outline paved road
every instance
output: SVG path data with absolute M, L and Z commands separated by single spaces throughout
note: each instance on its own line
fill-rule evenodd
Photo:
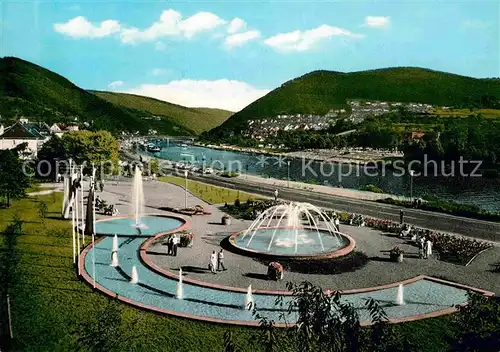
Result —
M 405 222 L 421 227 L 493 241 L 500 242 L 500 223 L 486 221 L 467 218 L 415 209 L 404 208 Z M 374 217 L 399 221 L 399 213 L 401 208 L 396 206 L 364 200 L 352 199 L 303 190 L 282 188 L 278 187 L 280 198 L 288 200 L 306 202 L 319 206 L 331 208 L 340 211 L 346 211 Z M 245 180 L 225 178 L 211 175 L 194 175 L 190 174 L 188 178 L 212 184 L 254 193 L 272 197 L 277 186 L 252 182 Z

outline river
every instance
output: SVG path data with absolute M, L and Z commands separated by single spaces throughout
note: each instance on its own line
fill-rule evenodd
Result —
M 152 155 L 161 159 L 167 159 L 173 161 L 183 161 L 217 169 L 223 169 L 248 174 L 281 179 L 287 179 L 289 174 L 291 180 L 348 188 L 359 189 L 367 185 L 374 185 L 380 188 L 385 192 L 397 195 L 420 197 L 431 195 L 443 199 L 461 203 L 475 205 L 490 211 L 500 211 L 500 181 L 494 178 L 478 177 L 467 177 L 461 178 L 425 176 L 410 176 L 408 172 L 403 175 L 389 168 L 369 168 L 353 164 L 324 163 L 303 159 L 291 159 L 232 151 L 219 150 L 189 145 L 184 147 L 177 144 L 163 142 L 159 144 L 161 151 Z

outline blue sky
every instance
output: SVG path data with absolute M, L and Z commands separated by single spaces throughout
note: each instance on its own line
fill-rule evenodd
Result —
M 393 66 L 419 66 L 476 77 L 500 76 L 499 20 L 500 6 L 498 1 L 466 3 L 462 1 L 372 2 L 278 1 L 271 2 L 245 1 L 120 2 L 116 1 L 97 2 L 39 1 L 10 2 L 6 0 L 0 4 L 1 35 L 0 56 L 15 56 L 34 62 L 65 76 L 79 86 L 89 89 L 124 91 L 151 96 L 188 106 L 207 106 L 238 110 L 287 80 L 317 69 L 352 71 Z

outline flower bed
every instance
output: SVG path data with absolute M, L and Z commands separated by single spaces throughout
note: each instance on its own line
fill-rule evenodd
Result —
M 433 249 L 440 255 L 438 259 L 458 264 L 465 265 L 475 256 L 482 251 L 493 246 L 488 243 L 476 240 L 450 235 L 443 233 L 424 229 L 412 226 L 409 236 L 421 237 L 425 236 L 429 238 L 433 245 Z M 385 232 L 395 233 L 399 234 L 402 230 L 402 225 L 393 221 L 361 216 L 345 212 L 336 212 L 329 210 L 324 210 L 325 214 L 331 218 L 338 217 L 340 222 L 346 224 L 350 224 L 359 226 L 363 225 L 369 227 Z M 279 204 L 285 204 L 285 201 L 264 200 L 254 201 L 249 199 L 247 202 L 239 204 L 237 207 L 233 205 L 226 205 L 225 211 L 236 217 L 250 220 L 255 218 L 259 213 L 272 206 Z M 283 264 L 287 267 L 287 264 Z
M 472 258 L 482 251 L 491 247 L 492 247 L 492 244 L 472 239 L 465 238 L 416 227 L 412 227 L 409 237 L 428 237 L 431 241 L 434 249 L 438 252 L 440 260 L 442 260 L 458 264 L 466 265 Z M 394 233 L 400 233 L 403 227 L 398 223 L 388 220 L 384 220 L 372 218 L 365 218 L 365 224 L 370 227 L 382 231 Z

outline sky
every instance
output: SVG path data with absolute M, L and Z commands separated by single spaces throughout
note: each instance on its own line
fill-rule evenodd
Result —
M 19 1 L 0 0 L 0 56 L 15 56 L 40 65 L 64 76 L 82 88 L 140 94 L 191 107 L 205 106 L 237 111 L 285 82 L 314 70 L 330 70 L 346 72 L 397 66 L 417 66 L 475 77 L 500 77 L 500 2 L 430 1 L 283 1 L 130 1 Z

